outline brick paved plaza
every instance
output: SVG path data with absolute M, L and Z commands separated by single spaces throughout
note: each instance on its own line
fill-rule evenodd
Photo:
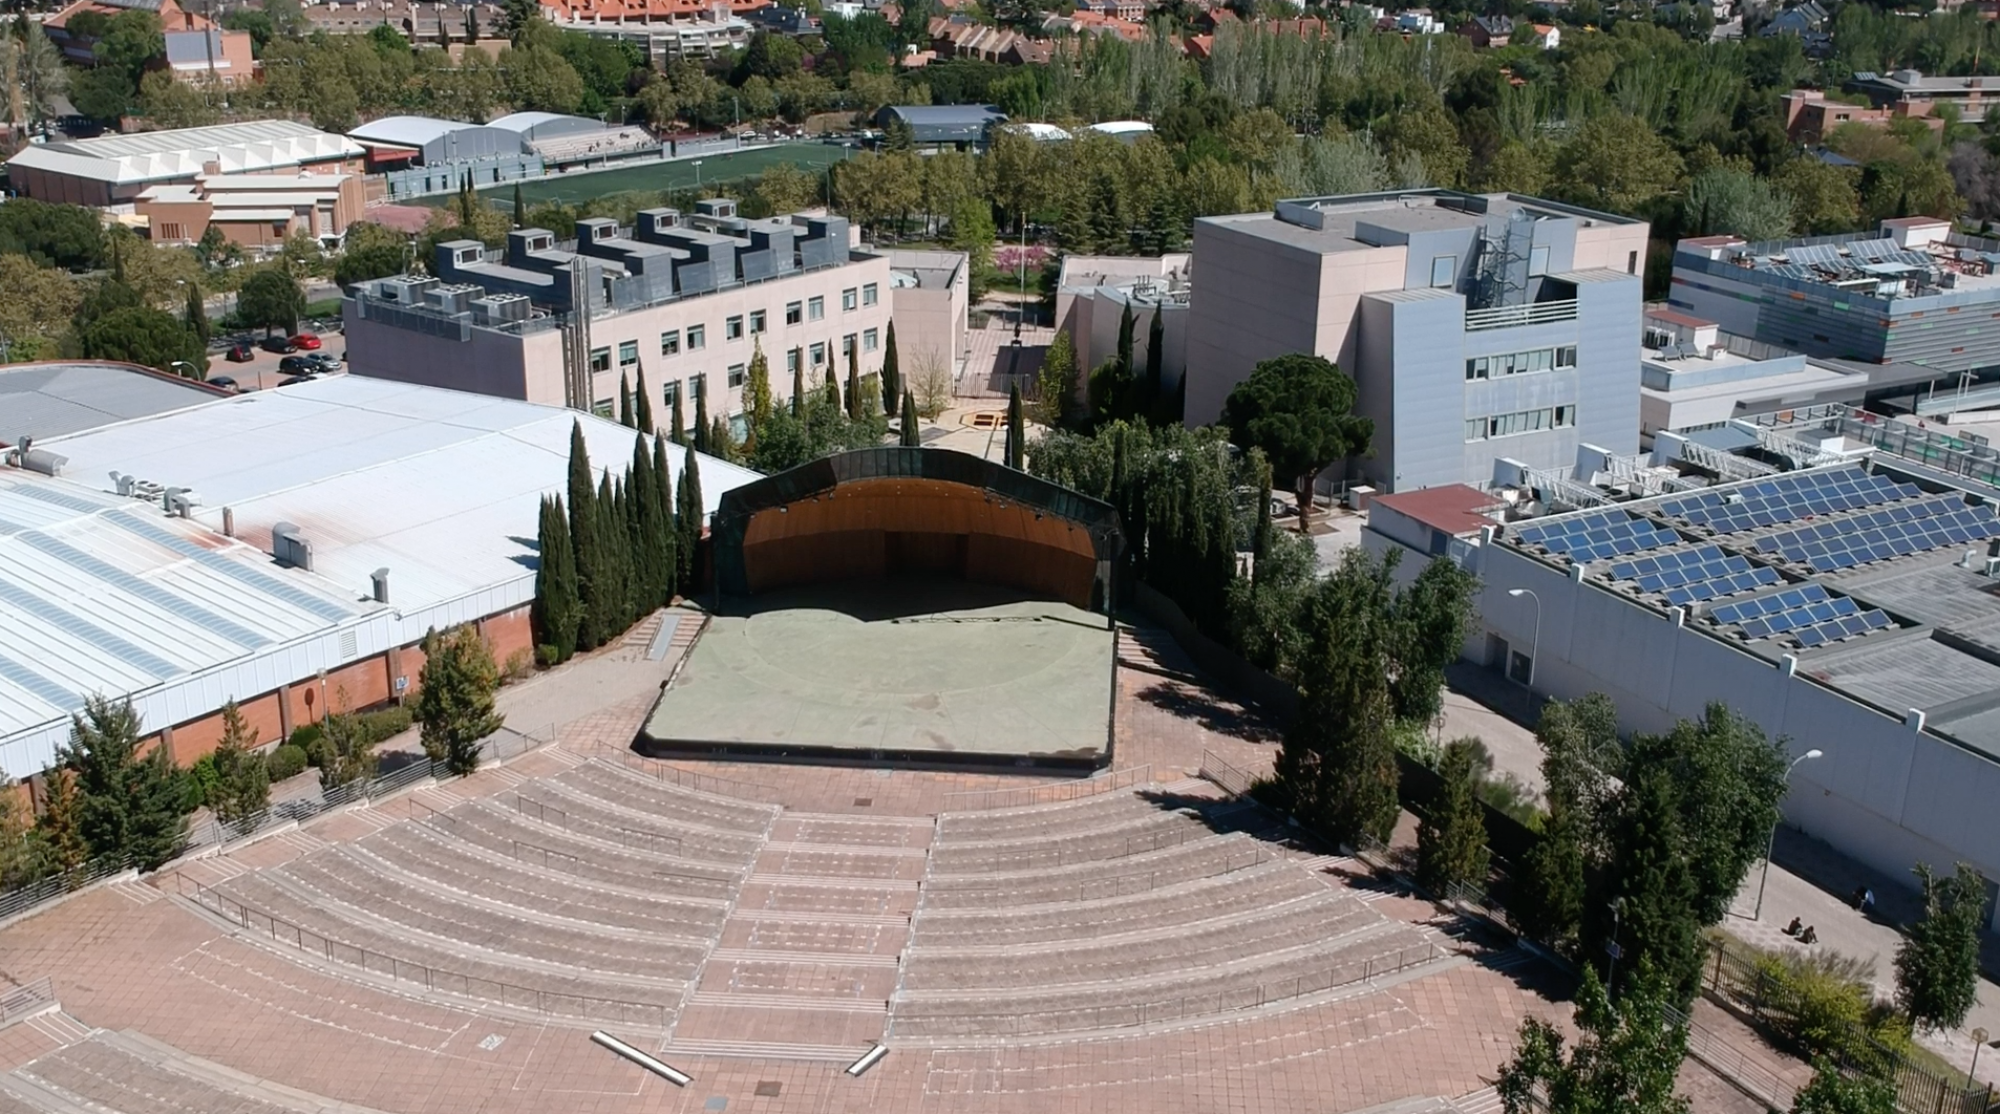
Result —
M 1564 1017 L 1543 968 L 1518 951 L 1490 951 L 1439 910 L 1367 875 L 1357 863 L 1289 846 L 1274 819 L 1191 778 L 1208 750 L 1242 770 L 1267 770 L 1276 742 L 1253 717 L 1200 684 L 1172 642 L 1155 631 L 1127 631 L 1118 683 L 1115 789 L 1082 797 L 1075 782 L 1040 777 L 640 760 L 626 749 L 652 702 L 642 694 L 568 716 L 556 743 L 470 777 L 324 817 L 149 878 L 96 888 L 0 931 L 0 986 L 51 977 L 61 1008 L 0 1029 L 0 1114 L 41 1110 L 371 1110 L 407 1114 L 684 1111 L 1353 1111 L 1420 1096 L 1465 1114 L 1499 1109 L 1489 1086 L 1524 1016 Z M 694 1076 L 679 1089 L 590 1043 L 601 1028 Z M 1756 1106 L 1691 1061 L 1682 1081 L 1700 1110 L 1749 1111 Z M 891 1051 L 859 1080 L 841 1069 L 878 1040 Z M 532 695 L 549 708 L 553 677 Z

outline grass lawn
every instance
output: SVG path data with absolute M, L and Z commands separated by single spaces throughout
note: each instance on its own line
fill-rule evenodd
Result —
M 531 205 L 554 201 L 573 205 L 615 193 L 646 190 L 684 189 L 697 185 L 696 159 L 552 175 L 519 183 L 524 202 Z M 701 157 L 698 181 L 705 184 L 733 181 L 761 174 L 766 168 L 788 162 L 815 173 L 851 154 L 850 148 L 820 143 L 790 143 Z M 511 206 L 515 183 L 505 183 L 478 193 L 489 204 Z M 444 194 L 415 200 L 434 208 L 446 206 L 453 195 Z

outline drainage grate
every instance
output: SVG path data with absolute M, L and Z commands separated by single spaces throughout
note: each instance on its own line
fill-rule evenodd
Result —
M 756 1086 L 753 1094 L 757 1097 L 779 1097 L 782 1090 L 782 1083 L 778 1081 L 761 1081 Z
M 858 797 L 853 800 L 854 807 L 872 807 L 873 797 Z
M 727 1097 L 722 1096 L 713 1096 L 705 1101 L 703 1109 L 710 1112 L 720 1112 L 726 1110 L 728 1103 Z

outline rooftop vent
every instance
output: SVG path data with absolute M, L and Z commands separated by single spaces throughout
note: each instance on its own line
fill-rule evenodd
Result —
M 6 451 L 6 462 L 16 467 L 52 476 L 57 476 L 69 458 L 53 452 L 33 448 L 33 436 L 24 435 L 20 439 L 18 445 Z
M 386 567 L 376 569 L 371 575 L 372 587 L 372 597 L 376 603 L 386 604 L 390 603 L 389 592 L 389 580 L 390 570 Z
M 162 503 L 163 509 L 170 517 L 191 518 L 193 508 L 199 504 L 198 497 L 189 489 L 178 487 L 169 487 L 163 492 Z
M 302 535 L 297 524 L 280 521 L 273 526 L 273 557 L 281 563 L 308 571 L 312 570 L 312 546 Z

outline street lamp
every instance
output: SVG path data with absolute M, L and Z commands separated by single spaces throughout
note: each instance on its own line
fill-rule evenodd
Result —
M 201 377 L 195 365 L 188 361 L 182 360 L 170 361 L 169 369 L 187 369 L 182 373 L 185 378 L 199 381 Z
M 1976 1069 L 1980 1051 L 1989 1039 L 1989 1033 L 1983 1028 L 1976 1028 L 1969 1034 L 1974 1043 L 1974 1051 L 1971 1066 L 1967 1074 L 1976 1084 Z
M 1756 904 L 1752 920 L 1761 919 L 1761 907 L 1768 878 L 1771 857 L 1775 848 L 1775 838 L 1778 822 L 1774 821 L 1767 844 L 1767 852 L 1762 870 Z M 1814 747 L 1795 759 L 1788 765 L 1782 782 L 1787 785 L 1792 772 L 1801 762 L 1817 759 L 1823 756 L 1823 750 Z
M 695 158 L 692 162 L 696 177 L 695 188 L 698 196 L 701 188 L 701 168 L 703 160 Z
M 1541 618 L 1541 603 L 1538 596 L 1532 589 L 1524 588 L 1508 589 L 1508 596 L 1516 598 L 1527 597 L 1533 600 L 1535 605 L 1535 617 L 1527 682 L 1531 702 L 1538 656 L 1539 630 Z M 1509 663 L 1503 663 L 1503 668 Z

